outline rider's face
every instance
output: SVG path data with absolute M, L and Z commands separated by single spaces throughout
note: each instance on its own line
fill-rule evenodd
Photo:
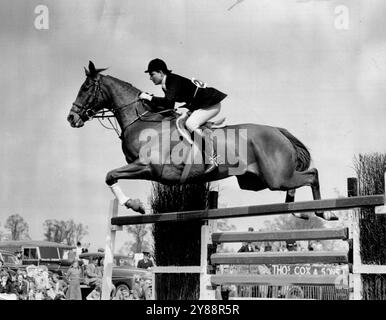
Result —
M 158 85 L 162 83 L 162 80 L 164 76 L 164 73 L 161 71 L 152 71 L 150 74 L 150 80 L 156 85 Z

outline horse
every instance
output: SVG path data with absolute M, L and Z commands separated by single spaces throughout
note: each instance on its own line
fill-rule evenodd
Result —
M 224 157 L 213 172 L 205 173 L 204 161 L 187 161 L 190 160 L 203 160 L 202 153 L 193 151 L 194 147 L 186 141 L 176 127 L 180 114 L 173 109 L 160 111 L 149 103 L 139 99 L 140 90 L 129 83 L 102 73 L 107 68 L 97 69 L 91 60 L 87 69 L 85 68 L 86 79 L 80 88 L 77 96 L 71 107 L 67 120 L 73 128 L 81 128 L 85 122 L 94 118 L 100 113 L 108 110 L 112 112 L 120 128 L 120 138 L 127 165 L 111 170 L 107 173 L 105 181 L 121 205 L 136 212 L 145 213 L 143 204 L 140 200 L 127 197 L 118 184 L 119 179 L 136 179 L 153 181 L 165 184 L 211 182 L 235 176 L 241 189 L 256 191 L 264 189 L 286 191 L 285 202 L 294 202 L 296 189 L 305 186 L 311 187 L 314 201 L 321 199 L 317 168 L 310 168 L 311 156 L 305 145 L 284 128 L 248 123 L 217 127 L 210 123 L 205 127 L 212 132 L 213 140 L 217 140 L 216 151 Z M 338 220 L 333 212 L 315 211 L 316 216 L 328 220 Z M 308 219 L 308 215 L 301 213 L 294 213 L 297 218 Z

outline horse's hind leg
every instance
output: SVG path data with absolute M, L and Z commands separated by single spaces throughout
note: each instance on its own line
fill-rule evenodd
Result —
M 299 172 L 300 171 L 295 171 L 290 179 L 285 180 L 281 184 L 281 188 L 285 190 L 290 190 L 298 188 L 304 186 L 310 186 L 312 190 L 313 198 L 315 200 L 319 200 L 321 199 L 319 183 L 318 173 L 317 169 L 313 168 L 308 170 Z M 320 217 L 326 220 L 337 220 L 338 218 L 331 212 L 316 211 L 315 214 Z

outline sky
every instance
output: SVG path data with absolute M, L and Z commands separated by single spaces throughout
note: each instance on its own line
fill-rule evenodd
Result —
M 386 5 L 384 1 L 311 0 L 241 1 L 229 10 L 236 0 L 196 1 L 156 0 L 84 0 L 80 1 L 38 0 L 2 0 L 0 14 L 0 46 L 2 61 L 0 68 L 1 115 L 0 120 L 0 165 L 3 170 L 0 181 L 0 222 L 2 227 L 10 214 L 20 214 L 29 224 L 31 238 L 38 240 L 43 237 L 43 222 L 47 219 L 73 220 L 88 226 L 88 234 L 84 239 L 94 249 L 104 246 L 108 211 L 112 195 L 104 182 L 107 171 L 125 164 L 119 140 L 113 131 L 104 129 L 95 119 L 79 129 L 72 128 L 65 119 L 85 77 L 83 68 L 91 59 L 98 68 L 110 67 L 105 73 L 131 83 L 141 90 L 161 95 L 160 87 L 155 87 L 144 72 L 150 59 L 163 58 L 173 71 L 184 76 L 198 78 L 229 95 L 222 103 L 221 115 L 226 117 L 226 124 L 251 122 L 287 128 L 310 149 L 314 167 L 319 169 L 322 197 L 331 198 L 346 194 L 346 178 L 355 175 L 353 161 L 355 154 L 386 151 L 385 133 L 386 37 L 385 21 Z M 222 207 L 284 202 L 285 193 L 266 190 L 258 193 L 239 189 L 235 178 L 230 178 L 213 185 L 220 191 L 219 202 Z M 147 206 L 152 183 L 145 181 L 123 181 L 119 184 L 129 197 L 142 199 Z M 240 232 L 252 226 L 257 230 L 265 219 L 253 217 L 231 220 Z M 312 194 L 308 187 L 297 191 L 297 200 L 312 200 Z M 117 235 L 117 250 L 129 237 L 122 232 Z M 130 214 L 123 207 L 118 214 Z

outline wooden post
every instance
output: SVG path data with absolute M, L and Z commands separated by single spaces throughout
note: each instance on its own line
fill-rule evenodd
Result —
M 354 288 L 353 289 L 349 294 L 349 300 L 362 300 L 362 284 L 361 275 L 359 274 L 350 274 L 349 280 L 350 282 L 349 284 L 350 288 Z
M 212 244 L 212 234 L 215 230 L 216 222 L 212 220 L 208 221 L 205 221 L 201 228 L 201 241 L 200 270 L 200 300 L 215 300 L 215 290 L 211 290 L 211 276 L 208 272 L 208 246 Z M 218 191 L 209 191 L 209 209 L 213 209 L 218 207 Z
M 358 196 L 358 182 L 356 177 L 351 177 L 347 179 L 347 191 L 348 197 Z
M 350 253 L 352 265 L 351 270 L 352 274 L 350 274 L 349 279 L 349 286 L 352 290 L 349 295 L 350 300 L 362 300 L 362 288 L 361 275 L 358 269 L 362 264 L 361 260 L 360 251 L 360 243 L 359 239 L 360 235 L 359 230 L 359 209 L 354 207 L 353 212 L 352 221 L 350 229 L 350 239 L 349 243 L 350 249 Z M 358 182 L 357 178 L 347 178 L 347 187 L 348 197 L 354 197 L 358 196 Z
M 208 245 L 211 241 L 211 232 L 213 221 L 207 221 L 201 228 L 201 245 L 200 278 L 200 300 L 214 300 L 215 294 L 214 290 L 210 290 L 207 288 L 211 286 L 210 278 L 212 277 L 207 273 L 208 265 Z
M 375 213 L 378 214 L 386 214 L 386 171 L 384 174 L 384 197 L 385 201 L 384 205 L 380 206 L 376 206 L 375 209 Z
M 116 217 L 118 213 L 118 206 L 119 204 L 117 199 L 113 199 L 115 200 L 111 200 L 110 205 L 108 220 L 106 233 L 105 248 L 104 265 L 104 269 L 102 283 L 102 289 L 101 300 L 110 300 L 110 296 L 112 288 L 112 279 L 113 259 L 115 243 L 116 231 L 122 229 L 111 225 L 111 218 Z
M 152 283 L 152 300 L 156 300 L 156 274 L 153 270 L 152 275 L 152 279 L 151 277 Z

